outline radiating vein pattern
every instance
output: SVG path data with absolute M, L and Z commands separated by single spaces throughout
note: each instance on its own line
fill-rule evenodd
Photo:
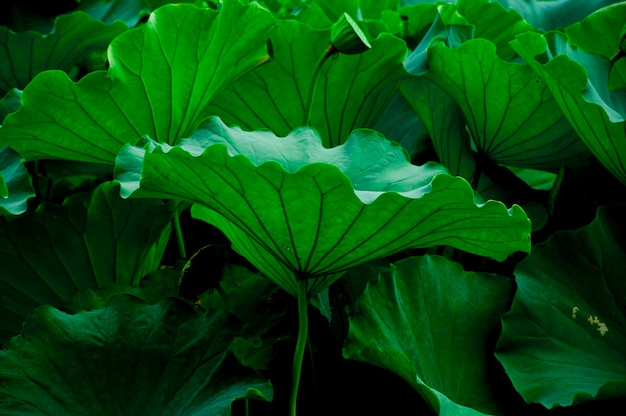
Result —
M 623 116 L 624 91 L 609 92 L 604 78 L 608 78 L 608 59 L 595 54 L 577 51 L 569 45 L 565 34 L 551 33 L 546 37 L 536 34 L 528 34 L 511 43 L 520 55 L 533 67 L 546 83 L 554 97 L 556 102 L 581 140 L 612 174 L 622 182 L 626 184 L 626 123 Z M 554 57 L 545 64 L 539 63 L 534 57 L 547 51 Z M 626 16 L 626 7 L 621 7 L 621 13 Z M 591 95 L 589 91 L 597 91 Z
M 474 39 L 453 50 L 440 43 L 431 48 L 429 56 L 430 69 L 426 76 L 452 96 L 462 109 L 477 149 L 496 162 L 512 166 L 539 169 L 556 169 L 584 155 L 586 148 L 571 128 L 545 82 L 534 71 L 530 66 L 505 62 L 498 57 L 494 46 L 490 41 Z
M 306 104 L 312 98 L 310 125 L 318 130 L 327 148 L 338 145 L 356 128 L 373 128 L 393 95 L 398 83 L 408 75 L 402 65 L 406 52 L 406 46 L 398 39 L 390 35 L 383 35 L 372 41 L 372 48 L 363 54 L 350 56 L 337 54 L 326 61 L 316 85 L 314 97 L 307 96 L 317 61 L 329 45 L 329 30 L 313 30 L 309 25 L 291 20 L 278 22 L 278 29 L 270 36 L 274 53 L 272 61 L 256 70 L 245 75 L 224 89 L 210 105 L 211 113 L 220 117 L 229 125 L 237 125 L 249 130 L 267 128 L 282 137 L 302 124 Z
M 502 260 L 515 251 L 529 250 L 529 221 L 519 206 L 508 209 L 499 202 L 490 201 L 480 206 L 476 205 L 471 187 L 464 179 L 450 176 L 437 164 L 411 165 L 399 146 L 370 131 L 357 131 L 340 147 L 324 149 L 319 138 L 311 140 L 311 129 L 301 129 L 284 138 L 273 137 L 267 132 L 244 132 L 237 128 L 227 128 L 216 118 L 208 122 L 191 138 L 171 147 L 148 142 L 145 149 L 127 146 L 118 157 L 116 175 L 121 182 L 123 196 L 130 196 L 137 190 L 139 195 L 187 200 L 205 207 L 198 216 L 222 229 L 238 250 L 274 281 L 289 292 L 295 293 L 295 278 L 321 278 L 339 273 L 369 260 L 386 256 L 407 248 L 446 245 Z M 297 170 L 286 158 L 293 143 L 312 160 L 300 160 Z M 232 137 L 210 137 L 228 134 Z M 302 134 L 308 139 L 298 141 Z M 205 146 L 200 153 L 201 140 Z
M 95 19 L 83 12 L 76 12 L 60 16 L 56 19 L 54 31 L 47 35 L 43 35 L 37 32 L 31 31 L 16 33 L 4 26 L 0 26 L 0 62 L 4 62 L 0 69 L 0 97 L 12 88 L 24 89 L 29 82 L 39 73 L 46 70 L 57 69 L 65 71 L 69 71 L 73 65 L 77 65 L 88 53 L 99 50 L 105 51 L 112 40 L 128 28 L 120 20 L 109 25 Z
M 125 32 L 112 42 L 108 52 L 110 67 L 107 71 L 94 71 L 75 84 L 62 72 L 46 71 L 35 78 L 24 91 L 21 109 L 7 117 L 0 131 L 0 142 L 6 142 L 28 159 L 57 158 L 112 164 L 119 149 L 126 143 L 135 143 L 145 134 L 160 142 L 174 144 L 182 137 L 190 135 L 208 114 L 207 106 L 216 94 L 236 79 L 259 65 L 268 59 L 266 42 L 274 26 L 274 18 L 254 3 L 247 6 L 237 1 L 226 2 L 221 12 L 201 9 L 187 4 L 165 6 L 154 12 L 143 27 Z
M 69 198 L 63 206 L 43 205 L 34 213 L 24 215 L 11 221 L 0 219 L 0 259 L 4 266 L 0 273 L 0 295 L 2 299 L 0 311 L 0 338 L 18 333 L 25 317 L 37 307 L 46 304 L 64 307 L 78 292 L 105 287 L 115 282 L 124 285 L 138 284 L 138 280 L 158 266 L 170 231 L 169 225 L 175 206 L 154 200 L 127 201 L 120 198 L 118 187 L 108 183 L 96 189 L 90 199 L 79 194 Z M 142 223 L 138 218 L 152 217 L 152 221 Z

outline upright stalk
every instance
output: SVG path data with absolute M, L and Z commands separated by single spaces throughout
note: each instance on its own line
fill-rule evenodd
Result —
M 290 407 L 289 416 L 296 416 L 296 405 L 303 358 L 307 344 L 308 332 L 308 307 L 307 280 L 303 279 L 297 279 L 297 294 L 298 310 L 299 326 L 297 339 L 292 368 L 292 387 L 290 399 Z
M 179 250 L 179 254 L 182 259 L 187 259 L 186 251 L 179 217 L 181 212 L 181 208 L 178 208 L 172 220 L 174 230 L 178 245 Z
M 308 94 L 306 106 L 304 110 L 304 118 L 301 126 L 308 126 L 310 122 L 310 116 L 312 104 L 314 98 L 316 87 L 319 76 L 320 71 L 325 61 L 337 51 L 332 45 L 330 45 L 325 51 L 316 64 L 314 70 L 313 75 Z

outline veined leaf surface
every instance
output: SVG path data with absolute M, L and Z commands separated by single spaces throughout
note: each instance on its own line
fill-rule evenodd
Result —
M 380 274 L 378 280 L 370 282 L 351 311 L 350 328 L 344 351 L 344 357 L 362 361 L 388 369 L 403 378 L 422 395 L 438 415 L 477 416 L 487 414 L 502 414 L 504 400 L 498 399 L 487 370 L 493 358 L 486 353 L 490 339 L 497 327 L 502 313 L 506 311 L 513 286 L 512 280 L 499 276 L 464 271 L 460 265 L 438 256 L 425 256 L 408 258 L 392 265 L 389 271 Z
M 266 42 L 274 25 L 272 16 L 256 4 L 245 5 L 237 0 L 228 0 L 220 12 L 201 9 L 191 5 L 167 5 L 154 12 L 147 23 L 140 28 L 131 30 L 116 38 L 109 48 L 110 70 L 92 72 L 75 84 L 64 73 L 57 71 L 45 71 L 29 84 L 22 95 L 22 108 L 7 117 L 0 132 L 0 142 L 9 143 L 28 160 L 40 158 L 60 158 L 108 164 L 112 164 L 119 149 L 126 143 L 135 143 L 145 134 L 159 141 L 172 144 L 182 137 L 189 136 L 208 115 L 206 106 L 218 92 L 235 79 L 269 59 Z
M 170 222 L 175 206 L 154 200 L 127 201 L 120 198 L 118 186 L 107 183 L 97 188 L 92 195 L 75 195 L 67 199 L 63 206 L 40 205 L 37 211 L 11 220 L 0 218 L 0 284 L 0 336 L 3 340 L 18 333 L 26 316 L 39 306 L 47 304 L 62 308 L 81 290 L 104 288 L 114 282 L 135 286 L 144 275 L 158 267 L 170 232 Z
M 388 255 L 406 248 L 446 245 L 502 260 L 515 251 L 529 249 L 529 220 L 518 205 L 508 209 L 496 200 L 477 205 L 470 185 L 461 178 L 449 176 L 443 167 L 431 163 L 421 166 L 411 165 L 403 149 L 371 130 L 356 130 L 342 146 L 325 150 L 315 130 L 307 128 L 298 129 L 283 139 L 267 131 L 245 132 L 236 127 L 230 129 L 217 118 L 211 118 L 190 138 L 173 147 L 149 141 L 142 147 L 125 146 L 116 161 L 116 177 L 121 183 L 122 196 L 159 197 L 187 200 L 205 207 L 203 217 L 224 231 L 237 249 L 270 278 L 290 293 L 296 294 L 295 278 L 315 278 L 310 289 L 313 294 L 327 286 L 340 273 L 363 262 Z
M 267 128 L 282 136 L 303 125 L 308 96 L 316 63 L 329 45 L 330 30 L 313 30 L 309 25 L 291 20 L 279 22 L 278 27 L 271 38 L 274 55 L 272 61 L 232 83 L 214 100 L 209 109 L 228 124 L 236 124 L 247 130 Z M 325 62 L 320 74 L 311 107 L 310 125 L 318 130 L 326 147 L 338 146 L 355 128 L 371 128 L 376 124 L 395 92 L 398 82 L 408 76 L 402 65 L 406 52 L 406 45 L 398 38 L 385 34 L 371 41 L 372 48 L 362 54 L 352 55 L 337 54 Z
M 532 253 L 517 266 L 515 273 L 518 288 L 510 311 L 503 318 L 503 327 L 496 354 L 503 365 L 517 390 L 528 403 L 539 403 L 548 408 L 570 405 L 595 399 L 622 397 L 626 394 L 626 287 L 625 223 L 623 216 L 624 206 L 605 206 L 600 209 L 595 220 L 589 225 L 574 231 L 564 231 L 554 234 L 549 240 L 534 247 Z
M 600 160 L 609 171 L 623 183 L 626 183 L 626 90 L 609 91 L 610 59 L 602 54 L 606 49 L 602 45 L 596 53 L 585 51 L 569 43 L 566 35 L 561 32 L 550 32 L 545 35 L 529 33 L 520 36 L 511 43 L 520 56 L 535 69 L 545 82 L 572 127 L 594 155 Z M 586 30 L 594 27 L 597 20 L 601 20 L 604 13 L 611 13 L 621 16 L 621 22 L 626 21 L 626 4 L 622 3 L 594 13 L 584 20 L 574 33 L 580 38 L 581 31 L 601 44 L 605 38 L 598 36 L 598 31 Z M 603 31 L 605 37 L 610 32 L 617 50 L 622 26 L 617 24 L 617 19 L 611 19 L 612 25 L 606 25 Z M 626 79 L 624 69 L 617 65 L 613 70 L 622 72 L 622 78 Z M 584 45 L 590 44 L 588 39 Z

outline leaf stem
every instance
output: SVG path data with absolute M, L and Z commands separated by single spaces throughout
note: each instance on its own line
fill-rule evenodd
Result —
M 297 341 L 294 356 L 292 370 L 292 387 L 290 399 L 290 416 L 296 416 L 296 406 L 298 390 L 304 353 L 306 348 L 308 335 L 308 304 L 307 283 L 307 279 L 297 279 L 297 293 L 298 311 L 299 325 Z
M 304 112 L 304 118 L 301 126 L 308 126 L 310 122 L 311 110 L 317 83 L 321 69 L 323 65 L 330 56 L 331 56 L 338 51 L 330 44 L 327 49 L 324 52 L 324 53 L 317 62 L 314 70 L 313 75 L 308 94 L 308 100 L 305 107 Z
M 174 230 L 178 245 L 179 250 L 179 254 L 182 259 L 187 259 L 186 251 L 181 227 L 180 222 L 180 218 L 181 209 L 177 209 L 175 214 L 172 220 Z

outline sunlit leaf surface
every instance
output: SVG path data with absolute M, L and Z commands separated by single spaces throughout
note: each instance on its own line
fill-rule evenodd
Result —
M 197 203 L 203 219 L 221 228 L 231 240 L 236 248 L 271 279 L 293 294 L 296 278 L 315 278 L 310 289 L 313 294 L 327 286 L 337 274 L 366 261 L 388 255 L 406 248 L 450 245 L 470 252 L 503 260 L 512 252 L 529 249 L 529 220 L 517 205 L 508 210 L 503 204 L 493 201 L 476 205 L 471 187 L 464 179 L 450 176 L 437 164 L 411 165 L 403 149 L 370 130 L 357 130 L 339 147 L 325 150 L 315 130 L 303 128 L 282 139 L 267 131 L 245 132 L 238 128 L 225 126 L 218 118 L 212 118 L 190 138 L 172 147 L 149 141 L 142 147 L 125 147 L 116 161 L 116 176 L 121 183 L 123 196 L 178 198 Z
M 49 71 L 41 74 L 24 90 L 21 109 L 7 117 L 0 132 L 0 142 L 7 142 L 28 159 L 57 158 L 112 164 L 119 149 L 126 143 L 135 143 L 145 134 L 161 142 L 174 143 L 180 138 L 192 133 L 207 115 L 207 105 L 218 92 L 235 79 L 269 59 L 267 53 L 266 42 L 275 22 L 270 14 L 255 4 L 246 6 L 237 1 L 229 1 L 220 12 L 198 8 L 192 5 L 170 5 L 159 8 L 141 28 L 130 30 L 115 39 L 109 50 L 110 67 L 108 71 L 94 71 L 75 84 L 61 71 Z

